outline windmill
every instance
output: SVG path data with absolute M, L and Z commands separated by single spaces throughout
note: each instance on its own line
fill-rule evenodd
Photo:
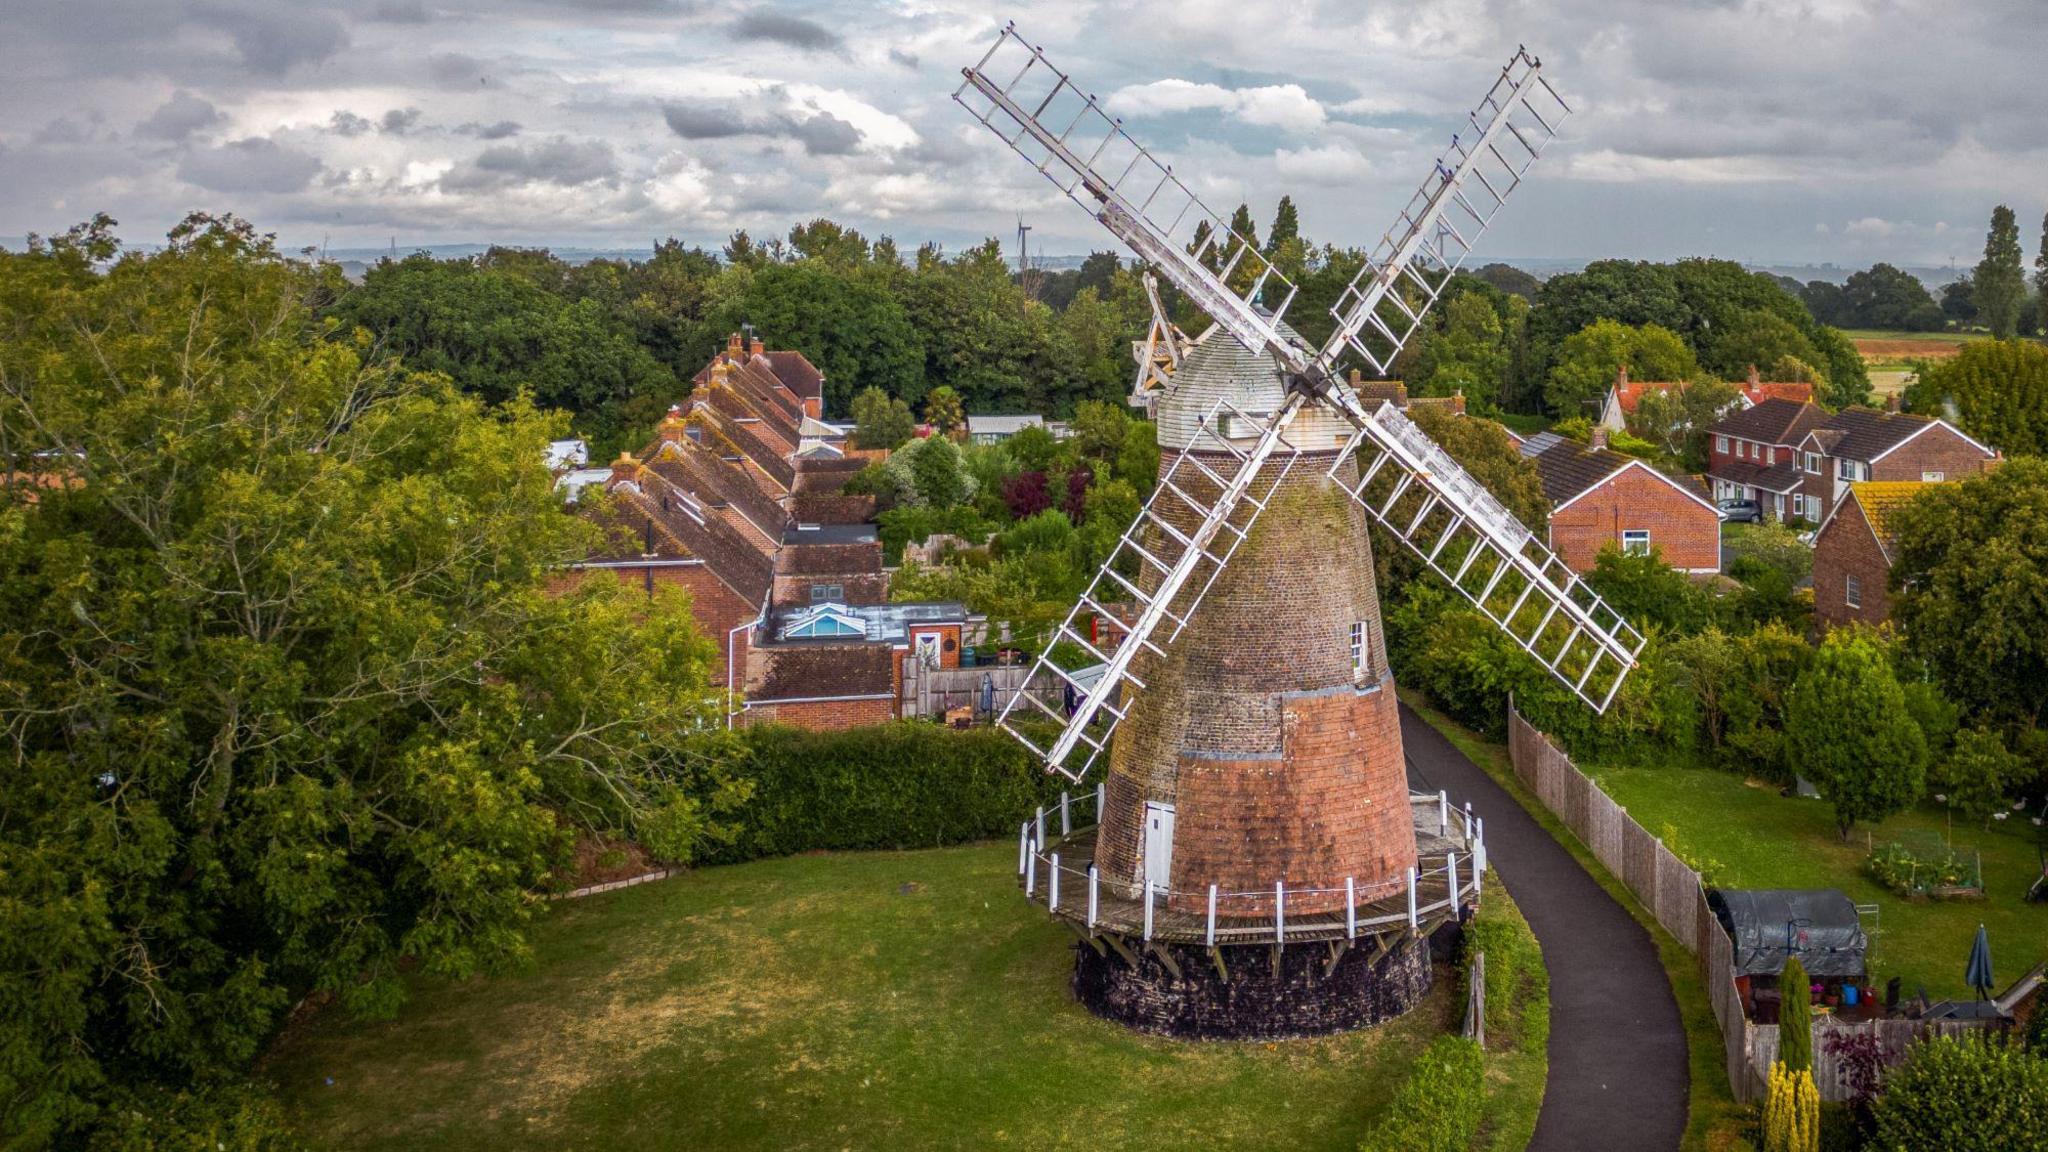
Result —
M 1635 662 L 1644 638 L 1391 402 L 1368 409 L 1338 372 L 1347 357 L 1383 377 L 1447 282 L 1571 111 L 1528 52 L 1518 49 L 1332 308 L 1333 334 L 1315 347 L 1286 322 L 1296 286 L 1009 24 L 957 89 L 954 98 L 1215 322 L 1216 330 L 1188 346 L 1166 333 L 1166 371 L 1140 373 L 1138 389 L 1155 410 L 1162 458 L 1157 486 L 997 721 L 1055 771 L 1079 782 L 1106 755 L 1091 831 L 1077 833 L 1063 801 L 1057 842 L 1042 815 L 1019 834 L 1025 889 L 1082 932 L 1075 987 L 1094 1011 L 1156 1030 L 1199 1035 L 1291 1035 L 1369 1023 L 1403 1011 L 1428 985 L 1426 936 L 1476 894 L 1484 841 L 1438 799 L 1408 794 L 1393 686 L 1385 661 L 1367 522 L 1376 522 L 1590 706 L 1604 712 Z

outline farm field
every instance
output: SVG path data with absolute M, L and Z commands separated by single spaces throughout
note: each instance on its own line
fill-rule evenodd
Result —
M 1412 1057 L 1456 1016 L 1451 980 L 1442 978 L 1423 1007 L 1387 1027 L 1342 1037 L 1274 1043 L 1192 1044 L 1144 1037 L 1091 1017 L 1068 994 L 1072 937 L 1013 893 L 1015 846 L 989 844 L 906 853 L 817 854 L 718 868 L 550 907 L 534 930 L 534 964 L 524 974 L 459 984 L 422 979 L 396 1020 L 360 1024 L 330 1013 L 297 1030 L 264 1065 L 304 1133 L 333 1149 L 713 1148 L 740 1149 L 1063 1146 L 1351 1149 L 1405 1080 Z M 1496 1058 L 1489 1130 L 1503 1147 L 1517 1147 L 1533 1126 L 1545 1068 L 1541 1051 Z
M 2048 904 L 2027 904 L 2021 899 L 2039 868 L 2033 827 L 2023 812 L 1985 832 L 1961 817 L 1951 831 L 1942 809 L 1922 807 L 1871 828 L 1857 825 L 1848 844 L 1836 837 L 1831 809 L 1823 800 L 1782 798 L 1776 787 L 1705 769 L 1591 767 L 1587 770 L 1606 792 L 1651 832 L 1675 829 L 1677 851 L 1696 863 L 1710 860 L 1723 883 L 1737 887 L 1835 887 L 1858 903 L 1880 906 L 1873 966 L 1878 981 L 1901 975 L 1906 996 L 1923 984 L 1934 999 L 1973 996 L 1964 979 L 1965 962 L 1977 924 L 1987 925 L 2000 987 L 2048 956 Z M 1867 843 L 1899 838 L 1933 840 L 1949 835 L 1960 852 L 1981 851 L 1986 895 L 1981 901 L 1915 902 L 1895 895 L 1863 873 Z

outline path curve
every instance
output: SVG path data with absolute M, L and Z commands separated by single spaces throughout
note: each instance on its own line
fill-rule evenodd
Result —
M 1401 708 L 1402 733 L 1411 781 L 1419 791 L 1447 790 L 1456 806 L 1469 802 L 1484 820 L 1489 860 L 1536 934 L 1550 979 L 1551 1022 L 1546 1090 L 1529 1152 L 1658 1152 L 1679 1147 L 1687 1120 L 1689 1077 L 1687 1039 L 1675 999 L 1650 935 L 1495 781 L 1404 704 Z

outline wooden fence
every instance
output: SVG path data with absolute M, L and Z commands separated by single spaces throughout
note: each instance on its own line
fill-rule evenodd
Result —
M 1745 1016 L 1734 976 L 1732 945 L 1707 903 L 1700 877 L 1656 838 L 1647 832 L 1543 735 L 1510 708 L 1509 752 L 1517 777 L 1563 822 L 1697 960 L 1722 1035 L 1725 1068 L 1734 1097 L 1743 1103 L 1761 1099 L 1779 1044 L 1779 1025 L 1755 1025 Z M 1829 1037 L 1847 1030 L 1877 1035 L 1887 1063 L 1896 1063 L 1914 1038 L 1928 1033 L 1960 1034 L 1981 1026 L 1969 1022 L 1890 1019 L 1854 1024 L 1818 1017 L 1813 1023 L 1814 1078 L 1823 1100 L 1846 1100 L 1852 1095 L 1844 1062 L 1827 1050 Z

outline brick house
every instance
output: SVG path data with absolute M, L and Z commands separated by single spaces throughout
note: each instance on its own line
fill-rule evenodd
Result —
M 1659 382 L 1631 381 L 1624 366 L 1618 371 L 1616 381 L 1603 398 L 1600 415 L 1596 422 L 1616 432 L 1626 430 L 1628 419 L 1634 415 L 1643 396 L 1652 392 L 1684 391 L 1686 382 Z M 1800 403 L 1811 402 L 1813 395 L 1813 384 L 1805 382 L 1762 381 L 1756 368 L 1751 366 L 1746 382 L 1741 384 L 1733 405 L 1728 411 L 1746 410 L 1770 399 L 1788 399 Z
M 716 355 L 691 381 L 696 385 L 707 384 L 714 370 L 724 366 L 732 374 L 743 375 L 759 389 L 789 397 L 799 417 L 807 416 L 814 421 L 823 419 L 823 393 L 825 377 L 800 351 L 768 351 L 749 325 L 742 331 L 730 335 L 725 349 Z
M 1892 514 L 1930 485 L 1924 481 L 1861 481 L 1851 483 L 1845 496 L 1828 515 L 1815 537 L 1813 564 L 1814 612 L 1816 627 L 1823 632 L 1838 626 L 1858 622 L 1874 626 L 1887 622 L 1890 612 L 1889 576 L 1896 553 Z
M 834 603 L 859 606 L 884 604 L 888 598 L 888 576 L 883 570 L 881 545 L 874 525 L 820 525 L 798 524 L 787 529 L 775 559 L 773 604 L 777 609 L 800 608 L 817 604 Z
M 1993 465 L 1999 456 L 1941 419 L 1854 407 L 1831 414 L 1813 404 L 1774 397 L 1713 424 L 1709 474 L 1715 499 L 1757 499 L 1767 519 L 1821 522 L 1854 482 L 1865 480 L 1943 480 L 1976 473 Z
M 1521 453 L 1533 461 L 1552 509 L 1548 525 L 1548 546 L 1576 572 L 1592 571 L 1600 551 L 1609 546 L 1628 553 L 1646 553 L 1655 548 L 1669 566 L 1691 573 L 1715 573 L 1720 567 L 1720 519 L 1717 509 L 1688 482 L 1664 474 L 1643 461 L 1606 448 L 1606 428 L 1596 424 L 1590 446 L 1548 432 L 1529 437 L 1520 446 Z
M 758 630 L 749 654 L 748 695 L 744 705 L 746 723 L 782 722 L 817 729 L 835 729 L 886 721 L 902 715 L 906 694 L 924 670 L 958 669 L 963 641 L 973 619 L 958 602 L 902 603 L 858 605 L 822 602 L 777 608 Z

